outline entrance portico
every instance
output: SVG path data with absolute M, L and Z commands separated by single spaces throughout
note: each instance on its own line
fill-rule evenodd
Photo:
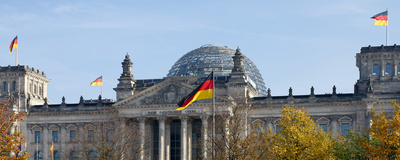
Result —
M 140 140 L 141 152 L 141 159 L 177 160 L 207 159 L 206 149 L 205 149 L 207 138 L 207 128 L 209 115 L 204 114 L 202 109 L 186 109 L 181 111 L 171 110 L 148 110 L 142 111 L 141 117 L 133 117 L 139 120 L 139 132 L 143 135 L 151 135 L 150 141 L 146 142 L 144 139 Z M 151 144 L 148 151 L 145 148 L 145 143 Z M 148 157 L 144 155 L 149 155 Z

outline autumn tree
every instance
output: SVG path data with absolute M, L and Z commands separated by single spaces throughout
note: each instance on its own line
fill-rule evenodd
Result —
M 367 150 L 367 156 L 372 159 L 400 159 L 400 105 L 393 99 L 392 104 L 395 109 L 394 110 L 393 116 L 390 116 L 382 110 L 382 111 L 378 113 L 372 108 L 371 112 L 373 115 L 371 118 L 372 125 L 368 131 L 373 142 L 372 144 L 370 141 L 364 143 L 364 146 Z
M 364 160 L 367 159 L 366 154 L 367 150 L 363 147 L 363 142 L 373 143 L 374 140 L 370 138 L 368 134 L 367 133 L 357 132 L 350 130 L 349 134 L 343 137 L 341 136 L 335 141 L 333 146 L 332 149 L 334 155 L 337 159 L 341 159 L 345 160 L 350 159 Z
M 138 129 L 138 124 L 136 120 L 124 118 L 119 116 L 117 110 L 113 109 L 106 109 L 108 110 L 103 110 L 101 115 L 98 120 L 92 122 L 88 124 L 86 124 L 84 129 L 80 130 L 79 136 L 76 140 L 75 147 L 80 149 L 79 157 L 86 159 L 113 160 L 116 159 L 139 159 L 140 155 L 140 148 L 139 141 L 143 135 L 140 135 Z
M 9 107 L 9 101 L 4 102 L 6 103 L 0 103 L 0 117 L 1 121 L 0 126 L 0 151 L 1 149 L 0 159 L 5 160 L 10 160 L 14 159 L 17 160 L 21 160 L 29 158 L 27 151 L 21 152 L 20 149 L 21 144 L 24 144 L 24 137 L 22 136 L 20 131 L 18 130 L 11 131 L 13 126 L 15 128 L 17 120 L 18 121 L 22 121 L 23 112 L 18 113 L 14 113 Z
M 280 128 L 278 134 L 274 134 L 269 136 L 265 136 L 273 145 L 273 155 L 278 159 L 333 159 L 332 151 L 331 153 L 329 148 L 333 145 L 333 141 L 328 133 L 321 130 L 323 129 L 318 129 L 318 127 L 310 117 L 307 112 L 304 108 L 300 109 L 296 109 L 294 105 L 292 106 L 285 106 L 282 112 L 282 116 L 279 121 L 278 124 Z
M 244 101 L 234 100 L 230 106 L 226 108 L 221 107 L 217 107 L 218 113 L 215 120 L 215 134 L 213 139 L 212 133 L 209 135 L 211 144 L 209 147 L 209 152 L 208 154 L 210 159 L 221 159 L 242 160 L 247 159 L 251 160 L 255 159 L 259 159 L 268 152 L 269 147 L 265 146 L 261 138 L 261 132 L 259 129 L 259 124 L 252 125 L 249 121 L 249 116 L 252 109 L 252 105 L 247 103 Z

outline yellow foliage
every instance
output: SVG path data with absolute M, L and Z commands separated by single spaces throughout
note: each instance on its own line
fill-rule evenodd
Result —
M 363 145 L 367 150 L 367 156 L 372 159 L 384 159 L 391 158 L 400 159 L 400 105 L 393 99 L 392 104 L 395 108 L 393 117 L 388 117 L 388 114 L 382 111 L 378 114 L 374 109 L 370 110 L 373 115 L 371 119 L 372 124 L 370 129 L 368 131 L 372 139 L 375 139 L 375 143 L 369 143 L 365 142 Z
M 279 122 L 280 129 L 278 134 L 272 135 L 273 151 L 274 155 L 279 159 L 333 159 L 333 155 L 330 151 L 333 141 L 328 133 L 321 130 L 317 126 L 308 114 L 308 113 L 304 108 L 300 109 L 295 109 L 294 105 L 290 106 L 285 106 L 282 112 L 282 116 Z
M 23 119 L 22 120 L 23 113 L 20 113 L 16 114 L 12 111 L 9 110 L 9 107 L 7 107 L 8 103 L 7 102 L 5 103 L 0 103 L 0 117 L 1 121 L 0 126 L 0 138 L 0 149 L 2 153 L 0 155 L 0 159 L 5 160 L 10 160 L 14 159 L 17 160 L 21 160 L 29 158 L 29 156 L 26 151 L 24 152 L 20 152 L 19 146 L 24 143 L 24 137 L 21 136 L 21 132 L 17 132 L 11 133 L 10 130 L 13 125 L 16 121 L 22 121 Z M 16 153 L 18 153 L 18 157 L 15 156 Z

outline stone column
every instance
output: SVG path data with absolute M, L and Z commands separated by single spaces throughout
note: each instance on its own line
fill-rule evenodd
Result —
M 265 118 L 266 123 L 266 127 L 268 127 L 264 129 L 266 130 L 268 128 L 272 130 L 273 130 L 273 126 L 272 121 L 273 121 L 272 118 Z
M 338 132 L 338 120 L 337 116 L 333 116 L 332 119 L 331 123 L 332 127 L 331 125 L 332 131 L 333 138 L 334 136 L 335 138 L 338 137 L 339 133 Z
M 187 123 L 188 117 L 186 116 L 182 116 L 181 118 L 180 116 L 181 122 L 181 160 L 187 160 Z
M 138 119 L 139 123 L 139 127 L 140 141 L 140 160 L 144 160 L 145 154 L 144 155 L 145 150 L 144 152 L 145 136 L 145 119 L 146 121 L 145 117 L 141 117 L 139 118 Z
M 207 157 L 207 149 L 208 151 L 207 147 L 208 135 L 207 136 L 208 132 L 207 133 L 208 125 L 208 115 L 204 114 L 202 116 L 201 114 L 202 124 L 202 134 L 201 132 L 202 138 L 202 158 L 205 160 L 209 159 Z
M 188 123 L 187 127 L 188 125 L 187 129 L 188 127 L 187 134 L 188 132 L 187 143 L 188 145 L 187 146 L 188 150 L 187 154 L 188 152 L 188 160 L 191 160 L 192 156 L 192 124 L 193 120 L 190 118 L 188 119 Z
M 67 131 L 65 127 L 66 127 L 66 124 L 65 123 L 61 123 L 60 126 L 59 140 L 61 148 L 61 151 L 67 151 L 67 146 L 68 146 L 66 142 L 67 142 Z M 66 156 L 64 153 L 64 157 L 68 157 L 69 156 L 69 152 L 65 152 L 68 154 Z
M 165 151 L 166 155 L 165 159 L 168 160 L 170 160 L 170 124 L 171 120 L 170 119 L 166 119 L 165 124 L 166 122 L 165 127 L 165 133 L 166 131 L 165 138 L 166 136 L 165 140 L 166 138 L 165 143 Z
M 165 158 L 165 142 L 164 144 L 165 140 L 165 121 L 166 117 L 165 116 L 161 116 L 156 118 L 159 120 L 159 160 L 164 160 Z
M 41 138 L 43 146 L 44 149 L 42 153 L 43 153 L 43 159 L 45 160 L 50 159 L 50 153 L 49 149 L 45 149 L 48 148 L 49 148 L 49 139 L 48 124 L 44 124 L 43 127 L 43 137 Z

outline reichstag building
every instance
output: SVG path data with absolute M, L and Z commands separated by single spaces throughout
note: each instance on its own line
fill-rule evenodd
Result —
M 29 159 L 50 159 L 50 145 L 53 140 L 53 153 L 54 159 L 83 159 L 80 152 L 86 152 L 90 155 L 98 154 L 95 149 L 84 151 L 77 149 L 72 142 L 81 133 L 86 133 L 90 141 L 97 126 L 92 123 L 104 117 L 105 110 L 112 110 L 125 120 L 133 123 L 127 123 L 122 125 L 138 130 L 131 134 L 143 135 L 134 143 L 140 150 L 138 159 L 181 160 L 208 159 L 206 150 L 208 146 L 205 142 L 209 137 L 212 113 L 211 108 L 213 100 L 208 99 L 195 102 L 185 109 L 180 111 L 175 110 L 179 101 L 202 83 L 207 76 L 213 70 L 215 75 L 214 86 L 216 106 L 230 105 L 225 100 L 229 98 L 244 98 L 253 105 L 251 113 L 247 119 L 249 124 L 258 123 L 264 128 L 279 130 L 277 123 L 283 106 L 293 103 L 306 109 L 318 125 L 324 130 L 328 130 L 335 136 L 348 134 L 350 129 L 358 131 L 362 131 L 370 126 L 371 108 L 375 107 L 392 113 L 393 109 L 390 100 L 400 98 L 400 47 L 394 46 L 374 46 L 362 47 L 359 53 L 355 55 L 356 66 L 359 70 L 359 78 L 355 84 L 353 93 L 337 94 L 334 85 L 330 94 L 314 94 L 314 89 L 310 87 L 310 93 L 306 95 L 293 95 L 290 88 L 287 95 L 273 96 L 265 84 L 256 65 L 239 48 L 232 49 L 222 45 L 204 45 L 187 53 L 176 61 L 164 78 L 148 79 L 135 79 L 132 70 L 134 60 L 127 55 L 121 56 L 122 64 L 122 72 L 120 77 L 115 77 L 120 82 L 115 86 L 116 100 L 100 98 L 96 100 L 85 100 L 83 96 L 78 103 L 65 103 L 65 99 L 59 104 L 48 104 L 47 99 L 47 87 L 50 80 L 45 73 L 27 66 L 4 66 L 0 68 L 0 100 L 13 99 L 10 105 L 15 112 L 26 112 L 23 122 L 18 122 L 13 130 L 21 130 L 27 141 L 21 147 L 33 156 Z M 202 145 L 194 145 L 194 141 L 200 141 Z

